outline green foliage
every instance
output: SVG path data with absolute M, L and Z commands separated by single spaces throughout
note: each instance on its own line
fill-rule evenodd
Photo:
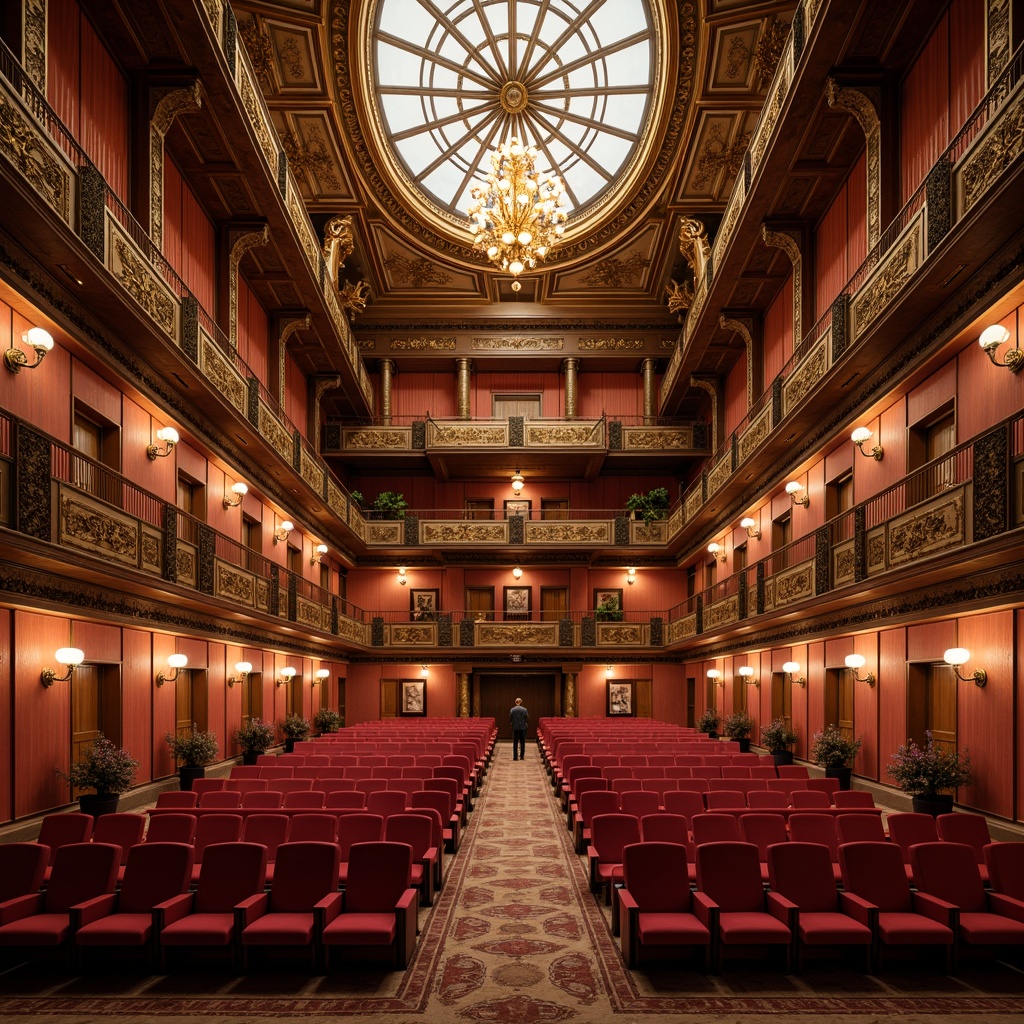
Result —
M 407 504 L 402 493 L 387 491 L 383 491 L 373 501 L 372 508 L 377 512 L 380 519 L 395 520 L 404 518 Z
M 736 712 L 726 717 L 723 726 L 723 734 L 730 739 L 741 739 L 749 737 L 755 726 L 754 720 L 746 712 Z
M 825 730 L 815 733 L 810 752 L 812 760 L 824 769 L 850 767 L 862 743 L 861 739 L 851 739 L 844 735 L 836 725 L 829 725 Z
M 700 732 L 709 733 L 716 732 L 721 719 L 717 710 L 714 707 L 705 709 L 699 718 L 696 724 L 696 729 Z
M 127 792 L 132 788 L 139 763 L 126 750 L 118 748 L 112 741 L 100 734 L 84 755 L 83 759 L 71 765 L 68 771 L 56 768 L 56 774 L 67 781 L 76 789 L 92 789 L 99 794 L 119 794 Z
M 310 735 L 311 729 L 311 725 L 308 719 L 303 716 L 296 714 L 290 714 L 285 718 L 280 727 L 285 736 L 293 740 L 304 740 Z
M 315 714 L 313 720 L 314 725 L 322 732 L 337 732 L 341 724 L 341 717 L 339 713 L 333 709 L 326 707 L 321 707 Z
M 596 621 L 623 621 L 623 611 L 615 597 L 609 595 L 602 600 L 595 611 L 595 617 Z
M 669 494 L 667 489 L 663 487 L 653 489 L 644 495 L 633 492 L 626 501 L 626 508 L 633 512 L 641 514 L 646 525 L 665 516 L 669 507 Z
M 265 753 L 274 743 L 274 729 L 272 725 L 257 718 L 251 718 L 235 732 L 234 737 L 242 750 L 246 752 Z
M 364 500 L 364 496 L 360 491 L 356 490 L 349 491 L 349 495 L 352 501 L 361 506 Z
M 761 743 L 770 753 L 778 753 L 788 749 L 797 739 L 797 735 L 791 728 L 787 727 L 783 718 L 778 717 L 761 729 Z
M 194 721 L 189 732 L 182 735 L 166 733 L 165 738 L 172 756 L 175 760 L 178 767 L 202 767 L 216 760 L 219 750 L 217 739 L 214 733 L 198 730 Z
M 898 787 L 911 796 L 931 796 L 965 785 L 969 785 L 973 780 L 973 772 L 969 752 L 948 751 L 935 747 L 931 732 L 926 732 L 926 746 L 922 749 L 912 739 L 900 746 L 892 756 L 890 764 L 886 768 L 886 773 Z

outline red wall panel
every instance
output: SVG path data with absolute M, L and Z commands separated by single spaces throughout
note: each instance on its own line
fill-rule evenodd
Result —
M 727 436 L 740 424 L 747 412 L 747 355 L 744 351 L 739 357 L 727 376 L 724 389 L 724 428 Z
M 949 140 L 949 18 L 944 16 L 902 84 L 900 132 L 901 160 L 901 197 L 904 204 L 920 185 Z
M 505 373 L 479 372 L 472 375 L 471 414 L 474 418 L 488 419 L 492 414 L 492 394 L 527 394 L 540 393 L 542 397 L 542 416 L 556 418 L 564 415 L 564 401 L 563 380 L 558 373 L 531 373 L 527 372 Z
M 77 0 L 49 0 L 47 5 L 46 74 L 47 100 L 74 137 L 79 137 L 79 84 L 81 57 L 81 19 Z
M 627 418 L 643 416 L 643 379 L 641 373 L 580 372 L 578 376 L 577 399 L 577 415 L 581 418 L 597 418 L 605 414 Z M 564 409 L 564 378 L 560 378 L 563 395 L 559 400 L 560 408 Z M 660 380 L 656 375 L 654 383 L 654 395 L 658 394 Z
M 454 370 L 450 372 L 420 373 L 401 373 L 394 376 L 392 382 L 392 414 L 399 417 L 423 417 L 429 412 L 433 418 L 451 418 L 457 414 L 457 380 Z
M 965 122 L 983 97 L 986 90 L 985 45 L 986 6 L 983 0 L 953 0 L 948 14 L 950 47 L 950 117 L 951 139 Z
M 307 434 L 308 399 L 307 382 L 305 376 L 292 357 L 287 355 L 285 362 L 285 413 L 295 426 L 305 437 Z
M 153 779 L 152 748 L 155 741 L 150 725 L 155 673 L 152 661 L 152 646 L 150 633 L 125 628 L 122 639 L 122 744 L 140 763 L 136 779 L 138 785 Z M 162 743 L 162 735 L 155 740 Z
M 172 159 L 168 155 L 164 162 L 163 253 L 202 307 L 213 317 L 215 311 L 216 249 L 216 230 Z
M 967 400 L 958 402 L 956 412 L 958 441 L 964 441 L 980 434 L 997 422 L 1020 411 L 1022 404 L 1020 376 L 994 367 L 978 348 L 976 333 L 972 335 L 957 357 L 956 376 L 960 395 L 966 396 Z M 1010 341 L 996 354 L 1000 360 L 1005 352 L 1016 344 L 1020 329 L 1021 307 L 1017 308 L 1000 321 L 988 321 L 1001 323 L 1011 333 Z M 974 400 L 970 396 L 982 396 L 984 401 Z
M 793 354 L 793 284 L 791 275 L 764 314 L 763 331 L 763 380 L 767 388 L 781 371 L 787 359 Z
M 239 355 L 265 387 L 268 383 L 269 337 L 269 325 L 266 311 L 249 287 L 243 276 L 239 274 L 237 303 L 238 309 L 237 338 Z
M 14 659 L 12 653 L 15 649 L 13 628 L 14 616 L 10 609 L 0 608 L 0 749 L 3 753 L 0 763 L 0 821 L 9 821 L 13 816 L 13 781 L 16 775 L 15 751 L 13 741 L 13 685 Z
M 41 372 L 3 373 L 0 377 L 0 408 L 33 424 L 41 430 L 66 443 L 70 440 L 71 432 L 70 402 L 53 400 L 53 395 L 68 395 L 70 388 L 72 360 L 67 349 L 61 347 L 59 332 L 53 332 L 56 345 L 46 358 L 46 365 Z M 27 320 L 5 303 L 0 302 L 0 340 L 5 348 L 12 344 L 30 353 L 29 347 L 21 341 L 22 334 L 36 324 Z

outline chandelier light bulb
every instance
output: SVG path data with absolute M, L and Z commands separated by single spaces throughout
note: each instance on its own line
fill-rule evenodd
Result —
M 521 578 L 523 574 L 523 570 L 518 566 L 513 568 L 512 573 L 513 577 L 517 580 Z

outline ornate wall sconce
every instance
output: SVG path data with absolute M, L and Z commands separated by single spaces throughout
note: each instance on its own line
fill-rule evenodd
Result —
M 315 546 L 313 553 L 310 560 L 310 565 L 315 565 L 320 564 L 322 558 L 328 551 L 328 546 L 322 543 Z
M 722 673 L 717 669 L 709 669 L 706 673 L 707 678 L 715 684 L 723 688 L 725 684 L 722 678 Z
M 248 486 L 243 482 L 239 481 L 232 485 L 230 489 L 230 496 L 225 494 L 223 500 L 224 509 L 238 507 L 241 503 L 243 498 L 248 492 Z
M 851 439 L 858 448 L 863 456 L 873 459 L 877 461 L 881 461 L 884 453 L 882 446 L 876 445 L 868 451 L 863 450 L 865 444 L 873 436 L 871 431 L 865 427 L 858 427 L 851 433 Z
M 4 354 L 4 359 L 7 369 L 14 373 L 18 373 L 24 368 L 33 369 L 39 366 L 46 354 L 52 350 L 54 343 L 52 336 L 42 328 L 34 327 L 22 333 L 22 341 L 31 347 L 35 354 L 35 363 L 29 363 L 28 358 L 23 350 L 15 347 L 13 341 L 13 329 L 8 350 Z
M 408 581 L 406 576 L 407 568 L 404 566 L 400 566 L 398 569 L 398 581 L 399 585 L 403 586 L 407 585 Z
M 282 521 L 274 534 L 274 543 L 287 542 L 291 532 L 294 530 L 294 524 L 288 519 Z
M 983 331 L 979 338 L 979 344 L 984 352 L 988 355 L 994 365 L 1004 367 L 1015 373 L 1019 372 L 1024 366 L 1024 356 L 1019 347 L 1019 338 L 1014 347 L 1004 354 L 1002 364 L 998 361 L 996 353 L 998 349 L 1010 339 L 1010 332 L 1000 324 L 990 326 Z
M 800 664 L 794 661 L 789 661 L 784 663 L 782 667 L 783 671 L 789 679 L 792 684 L 806 687 L 806 677 L 795 678 L 801 668 Z
M 228 687 L 232 687 L 237 683 L 244 682 L 252 671 L 252 663 L 245 661 L 240 661 L 235 663 L 234 668 L 237 675 L 229 677 L 227 680 Z
M 626 571 L 627 575 L 626 580 L 627 585 L 631 586 L 635 584 L 636 580 L 636 569 L 633 567 L 628 567 Z
M 515 579 L 518 580 L 522 578 L 523 572 L 522 568 L 518 566 L 515 566 L 512 571 L 512 574 Z
M 725 550 L 721 545 L 716 542 L 712 542 L 707 546 L 707 550 L 716 560 L 724 562 L 726 561 L 727 555 Z
M 330 675 L 330 670 L 325 668 L 321 668 L 316 670 L 314 674 L 313 685 L 322 685 Z
M 982 669 L 977 669 L 972 673 L 965 676 L 959 671 L 960 667 L 970 661 L 971 655 L 969 649 L 959 648 L 946 649 L 943 657 L 946 664 L 953 668 L 955 676 L 962 681 L 973 681 L 977 687 L 984 687 L 987 682 L 987 672 Z
M 158 458 L 169 456 L 180 439 L 177 431 L 171 427 L 164 427 L 156 431 L 156 436 L 159 442 L 163 442 L 164 447 L 161 449 L 160 445 L 154 443 L 147 446 L 147 455 L 150 460 L 154 461 Z
M 606 678 L 611 678 L 613 674 L 613 668 L 611 665 L 607 665 L 605 672 Z
M 521 493 L 525 486 L 525 480 L 518 467 L 511 478 L 511 485 L 513 492 L 517 495 Z
M 786 493 L 791 497 L 791 504 L 809 507 L 809 496 L 805 493 L 799 497 L 800 492 L 804 490 L 803 486 L 797 481 L 791 481 L 786 483 L 785 488 Z
M 756 521 L 750 517 L 744 517 L 740 522 L 740 527 L 745 530 L 748 537 L 754 539 L 761 539 L 761 532 L 757 525 Z
M 871 687 L 875 685 L 876 679 L 873 673 L 869 672 L 866 676 L 862 677 L 857 674 L 858 670 L 864 667 L 866 660 L 862 655 L 856 654 L 846 655 L 845 662 L 846 667 L 852 670 L 854 681 L 865 683 Z
M 291 682 L 297 673 L 297 669 L 288 665 L 280 670 L 281 678 L 277 680 L 276 685 L 278 687 L 286 685 Z
M 54 682 L 61 682 L 70 680 L 74 671 L 84 660 L 84 652 L 80 649 L 69 647 L 57 649 L 54 656 L 58 664 L 65 666 L 66 670 L 63 675 L 57 676 L 54 670 L 49 668 L 44 668 L 41 673 L 41 681 L 43 686 L 47 688 L 52 686 Z
M 429 676 L 429 667 L 425 664 L 421 666 L 421 677 L 425 679 Z
M 760 685 L 759 679 L 754 675 L 755 671 L 751 666 L 743 665 L 738 668 L 738 673 L 746 685 L 753 685 L 759 689 Z
M 173 670 L 171 674 L 166 673 L 162 670 L 156 674 L 156 686 L 163 686 L 165 682 L 172 682 L 176 681 L 180 670 L 186 667 L 188 663 L 188 659 L 187 655 L 181 654 L 173 654 L 168 657 L 167 662 L 169 668 Z

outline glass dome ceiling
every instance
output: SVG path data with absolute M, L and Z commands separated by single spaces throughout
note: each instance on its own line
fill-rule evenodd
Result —
M 561 0 L 377 0 L 369 55 L 379 124 L 390 153 L 409 185 L 444 215 L 463 221 L 472 184 L 491 172 L 490 153 L 513 137 L 538 148 L 538 171 L 558 174 L 566 185 L 567 212 L 574 217 L 587 212 L 612 192 L 636 159 L 652 112 L 658 36 L 648 0 L 594 0 L 584 4 Z

